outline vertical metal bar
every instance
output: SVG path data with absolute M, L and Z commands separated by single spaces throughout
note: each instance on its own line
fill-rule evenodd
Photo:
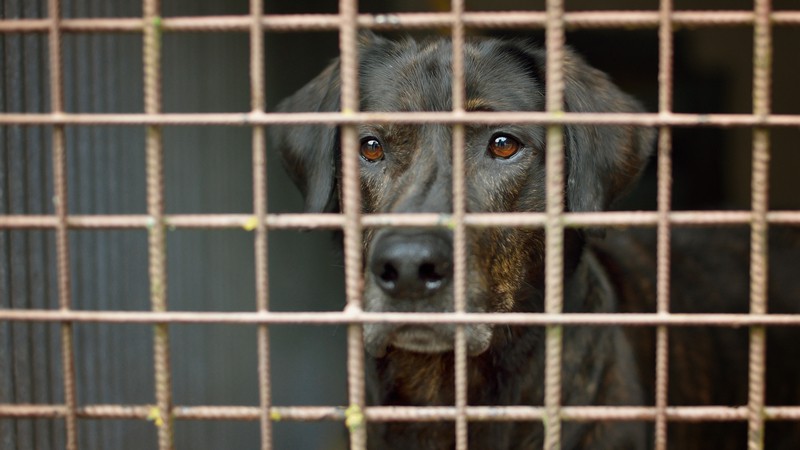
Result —
M 545 312 L 551 314 L 560 314 L 563 309 L 563 241 L 564 159 L 563 127 L 556 125 L 550 125 L 547 130 L 546 173 L 547 179 L 545 281 Z M 548 0 L 546 4 L 546 44 L 547 56 L 546 79 L 546 111 L 551 114 L 558 114 L 564 111 L 564 11 L 563 0 Z M 546 328 L 545 377 L 545 449 L 560 449 L 561 420 L 560 416 L 562 355 L 562 326 L 549 324 Z
M 351 125 L 341 126 L 342 150 L 342 206 L 345 219 L 344 241 L 347 311 L 355 313 L 362 311 L 362 240 L 360 174 L 358 159 L 358 139 L 357 128 Z M 351 324 L 348 328 L 348 359 L 347 363 L 348 377 L 349 407 L 347 411 L 347 425 L 350 431 L 350 449 L 355 450 L 362 450 L 366 448 L 366 424 L 364 419 L 365 395 L 363 329 L 360 324 Z M 350 114 L 359 110 L 358 73 L 357 20 L 357 0 L 339 0 L 340 24 L 340 49 L 341 105 L 343 114 Z
M 750 295 L 750 314 L 767 314 L 768 226 L 766 216 L 768 208 L 769 162 L 770 137 L 768 127 L 756 127 L 753 131 L 753 155 L 751 188 L 753 217 L 751 228 Z M 770 20 L 771 0 L 756 0 L 754 5 L 755 15 L 754 31 L 753 84 L 753 114 L 760 119 L 764 119 L 770 114 L 771 78 L 771 27 Z M 764 405 L 765 387 L 766 329 L 762 326 L 750 328 L 748 405 L 748 449 L 753 450 L 764 448 Z
M 256 307 L 259 312 L 267 312 L 269 307 L 268 284 L 267 223 L 267 195 L 265 127 L 255 126 L 252 132 L 253 184 L 254 212 L 256 218 L 255 245 Z M 263 0 L 251 0 L 250 5 L 251 22 L 250 39 L 250 60 L 251 106 L 253 112 L 263 113 L 265 109 L 264 46 L 264 31 L 261 21 L 263 13 Z M 257 330 L 258 354 L 259 389 L 261 412 L 260 422 L 261 434 L 261 450 L 268 450 L 272 449 L 272 425 L 270 412 L 271 400 L 269 330 L 267 325 L 260 325 Z
M 466 267 L 467 261 L 466 246 L 466 227 L 464 223 L 464 216 L 466 211 L 465 148 L 465 132 L 463 124 L 453 125 L 452 142 L 453 150 L 453 211 L 454 233 L 454 312 L 466 312 Z M 456 419 L 455 424 L 456 450 L 464 450 L 468 449 L 468 422 L 466 416 L 466 410 L 468 401 L 467 358 L 465 329 L 463 325 L 457 325 L 455 329 L 454 358 Z M 457 113 L 463 113 L 466 93 L 465 81 L 464 26 L 463 22 L 464 0 L 451 0 L 451 7 L 454 21 L 452 27 L 452 110 Z
M 61 310 L 69 310 L 71 306 L 71 279 L 68 228 L 67 224 L 68 206 L 65 130 L 64 125 L 55 125 L 53 129 L 53 158 L 55 211 L 59 220 L 56 229 L 56 254 L 58 281 L 59 306 Z M 77 405 L 74 361 L 73 328 L 69 321 L 61 324 L 61 345 L 63 372 L 64 396 L 66 411 L 65 417 L 66 443 L 67 450 L 77 450 L 78 446 L 76 406 Z M 50 22 L 49 39 L 49 50 L 51 109 L 54 114 L 62 113 L 64 109 L 63 100 L 63 87 L 62 48 L 60 22 L 61 14 L 61 0 L 49 0 L 48 5 Z
M 151 299 L 151 309 L 155 312 L 167 311 L 166 237 L 164 223 L 162 130 L 160 126 L 148 126 L 146 138 L 147 211 L 151 221 L 148 234 L 149 254 L 149 268 Z M 154 362 L 156 398 L 158 413 L 155 423 L 158 428 L 159 450 L 168 450 L 174 448 L 174 433 L 172 411 L 172 397 L 168 324 L 161 323 L 154 326 Z M 160 4 L 159 0 L 144 0 L 143 11 L 145 25 L 143 50 L 145 110 L 145 114 L 157 114 L 161 112 L 161 84 L 160 73 L 161 51 Z
M 671 206 L 672 173 L 671 147 L 671 128 L 662 126 L 659 130 L 658 153 L 658 216 L 657 239 L 657 314 L 669 315 L 670 289 L 670 244 L 671 232 L 669 218 Z M 659 114 L 670 114 L 672 107 L 672 63 L 673 59 L 672 30 L 672 0 L 660 0 L 659 46 Z M 656 395 L 655 450 L 667 450 L 667 428 L 666 411 L 668 400 L 668 327 L 658 326 L 656 332 Z

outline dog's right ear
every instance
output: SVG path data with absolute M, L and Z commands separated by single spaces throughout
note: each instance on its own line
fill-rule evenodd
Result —
M 305 212 L 333 212 L 337 207 L 337 198 L 334 194 L 336 181 L 336 155 L 339 145 L 337 127 L 323 124 L 276 126 L 270 128 L 270 143 L 279 150 L 286 170 L 300 190 L 305 199 Z M 340 75 L 338 58 L 314 79 L 290 97 L 281 102 L 277 108 L 278 112 L 332 112 L 340 110 Z

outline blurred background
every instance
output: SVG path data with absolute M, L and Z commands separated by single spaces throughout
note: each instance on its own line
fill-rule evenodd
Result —
M 248 213 L 252 211 L 251 132 L 247 127 L 165 127 L 164 132 L 166 213 Z M 252 234 L 241 230 L 179 230 L 168 231 L 169 305 L 172 310 L 211 311 L 253 311 L 255 306 Z M 168 112 L 249 112 L 249 39 L 247 33 L 166 33 L 163 37 L 163 111 Z M 256 329 L 250 326 L 176 325 L 171 327 L 174 400 L 176 405 L 257 405 Z M 70 214 L 145 214 L 144 128 L 143 127 L 67 127 Z M 752 27 L 680 29 L 675 32 L 674 111 L 691 113 L 749 113 L 752 109 Z M 673 130 L 674 164 L 673 209 L 749 209 L 751 132 L 745 128 L 677 128 Z M 143 112 L 141 34 L 64 34 L 65 108 L 70 112 Z M 78 404 L 116 403 L 137 404 L 153 403 L 152 327 L 140 325 L 79 324 L 75 326 Z M 88 310 L 149 310 L 146 231 L 86 231 L 70 231 L 73 307 Z M 345 327 L 272 326 L 272 392 L 275 405 L 346 405 Z M 270 309 L 277 311 L 339 310 L 344 306 L 342 258 L 329 232 L 274 231 L 269 236 Z M 0 323 L 0 403 L 63 403 L 58 324 Z M 50 128 L 37 126 L 0 126 L 0 214 L 53 214 Z M 657 110 L 658 30 L 619 30 L 568 31 L 566 42 L 652 111 Z M 4 229 L 0 231 L 0 308 L 57 308 L 54 232 Z M 0 112 L 49 112 L 47 35 L 0 34 Z M 266 33 L 266 69 L 268 109 L 311 79 L 338 54 L 338 35 L 334 32 Z M 774 27 L 772 112 L 780 114 L 800 114 L 799 27 Z M 799 210 L 800 128 L 781 128 L 772 131 L 771 208 Z M 176 447 L 194 449 L 256 448 L 260 439 L 257 422 L 183 421 L 176 423 Z M 155 449 L 155 426 L 145 421 L 79 421 L 81 449 Z M 63 449 L 62 420 L 0 420 L 0 449 Z M 275 423 L 276 449 L 341 449 L 347 439 L 342 423 Z M 268 149 L 269 212 L 299 212 L 301 197 L 281 168 L 277 156 Z M 136 17 L 142 14 L 139 1 L 63 0 L 64 17 Z M 248 0 L 175 0 L 162 3 L 163 16 L 248 14 Z M 446 0 L 361 0 L 359 8 L 365 12 L 441 11 L 450 7 Z M 335 13 L 337 1 L 325 0 L 266 1 L 266 13 Z M 0 0 L 0 17 L 7 19 L 47 17 L 46 0 Z M 655 167 L 648 168 L 639 189 L 617 207 L 628 209 L 656 209 Z M 659 9 L 657 0 L 569 0 L 566 9 Z M 467 0 L 468 10 L 544 10 L 543 0 Z M 675 0 L 675 9 L 752 10 L 751 0 Z M 774 9 L 798 9 L 797 0 L 773 0 Z M 543 32 L 497 32 L 483 34 L 543 37 Z M 448 30 L 430 30 L 411 35 L 447 34 Z

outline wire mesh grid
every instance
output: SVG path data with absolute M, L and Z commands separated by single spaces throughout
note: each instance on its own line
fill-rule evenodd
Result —
M 764 420 L 800 420 L 800 407 L 764 406 L 765 329 L 774 325 L 800 326 L 800 315 L 766 314 L 766 231 L 770 224 L 800 225 L 800 211 L 768 211 L 767 196 L 770 127 L 800 127 L 800 116 L 770 114 L 770 60 L 772 26 L 800 26 L 800 11 L 771 11 L 769 0 L 756 0 L 754 11 L 674 11 L 671 0 L 661 0 L 659 11 L 565 12 L 561 0 L 548 0 L 543 12 L 465 12 L 463 1 L 453 0 L 449 13 L 359 14 L 356 0 L 340 0 L 338 15 L 264 15 L 261 0 L 252 0 L 247 16 L 161 18 L 159 0 L 144 0 L 142 18 L 62 19 L 60 0 L 49 0 L 46 19 L 0 20 L 0 33 L 46 33 L 49 38 L 49 68 L 52 111 L 48 114 L 0 113 L 0 125 L 51 125 L 56 206 L 54 215 L 2 215 L 0 227 L 8 229 L 51 229 L 56 231 L 59 310 L 0 310 L 0 321 L 32 321 L 61 323 L 64 404 L 0 404 L 0 418 L 64 418 L 67 449 L 78 449 L 78 420 L 159 417 L 158 445 L 161 450 L 174 448 L 174 420 L 259 420 L 263 449 L 272 448 L 272 420 L 343 421 L 350 429 L 351 449 L 366 449 L 366 421 L 454 421 L 457 449 L 466 449 L 470 421 L 544 421 L 547 425 L 545 448 L 561 447 L 561 421 L 642 420 L 655 422 L 655 449 L 666 449 L 668 421 L 747 421 L 749 449 L 762 448 Z M 444 123 L 453 126 L 453 214 L 362 215 L 356 160 L 356 125 L 365 122 Z M 567 213 L 563 211 L 563 125 L 586 124 L 627 124 L 658 127 L 658 209 L 654 212 Z M 564 228 L 594 226 L 647 226 L 657 228 L 657 312 L 653 314 L 562 314 Z M 659 109 L 654 114 L 568 113 L 563 112 L 564 29 L 657 28 L 659 33 Z M 201 124 L 252 127 L 253 214 L 169 215 L 163 211 L 162 127 Z M 378 113 L 358 112 L 357 29 L 391 30 L 430 28 L 450 27 L 453 41 L 453 111 L 438 113 Z M 455 308 L 453 313 L 370 313 L 362 310 L 362 229 L 385 226 L 446 226 L 454 229 Z M 366 406 L 362 325 L 375 322 L 457 324 L 455 341 L 455 404 L 451 407 Z M 561 402 L 562 327 L 576 325 L 657 327 L 655 407 L 562 406 Z M 253 313 L 171 312 L 167 309 L 166 228 L 245 228 L 255 232 L 256 302 Z M 465 124 L 500 123 L 540 124 L 547 127 L 547 207 L 543 213 L 467 214 L 462 148 Z M 166 114 L 161 112 L 160 50 L 162 33 L 194 32 L 250 32 L 250 113 Z M 257 324 L 260 407 L 174 405 L 171 392 L 169 326 L 178 323 Z M 147 215 L 68 215 L 64 130 L 67 125 L 146 125 Z M 749 225 L 751 230 L 751 314 L 669 314 L 670 276 L 670 231 L 673 226 L 704 224 Z M 753 114 L 677 114 L 672 109 L 673 36 L 675 27 L 745 26 L 754 28 Z M 343 157 L 343 214 L 267 214 L 264 127 L 271 124 L 321 123 L 341 126 Z M 521 113 L 464 112 L 464 42 L 465 28 L 545 29 L 547 50 L 547 103 L 545 112 Z M 546 304 L 544 314 L 466 313 L 466 229 L 490 226 L 543 227 L 546 231 Z M 671 127 L 753 127 L 752 208 L 748 211 L 671 212 Z M 71 309 L 68 229 L 147 229 L 149 236 L 151 312 L 79 311 Z M 79 32 L 143 34 L 145 110 L 143 114 L 77 114 L 63 111 L 62 34 Z M 71 326 L 84 322 L 154 324 L 155 405 L 78 405 Z M 323 228 L 344 230 L 347 307 L 340 313 L 281 313 L 269 311 L 266 243 L 269 229 Z M 677 325 L 751 327 L 748 402 L 746 406 L 667 406 L 669 328 Z M 339 407 L 276 407 L 271 404 L 268 327 L 275 324 L 332 324 L 348 324 L 348 405 Z M 464 326 L 473 323 L 546 326 L 545 406 L 470 406 L 466 388 L 467 360 Z M 265 113 L 264 31 L 338 30 L 342 76 L 342 108 L 340 113 Z

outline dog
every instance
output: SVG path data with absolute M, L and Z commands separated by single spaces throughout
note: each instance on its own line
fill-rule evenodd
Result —
M 359 125 L 361 189 L 364 213 L 452 213 L 452 128 L 441 124 L 366 124 Z M 445 228 L 406 229 L 385 227 L 364 232 L 364 309 L 373 312 L 444 312 L 453 310 L 452 232 Z M 564 233 L 564 312 L 653 312 L 655 299 L 654 240 L 645 233 L 607 232 L 567 228 Z M 654 405 L 654 332 L 652 328 L 594 327 L 565 327 L 563 336 L 562 401 L 564 405 Z M 364 325 L 369 405 L 454 405 L 454 325 L 405 325 L 378 323 Z M 469 212 L 543 211 L 545 207 L 545 129 L 540 125 L 466 125 L 465 151 L 467 187 L 466 206 Z M 394 41 L 366 32 L 359 37 L 360 111 L 451 111 L 451 41 L 444 39 Z M 467 310 L 471 312 L 543 312 L 544 231 L 537 228 L 490 227 L 467 230 Z M 604 211 L 631 187 L 647 163 L 654 148 L 654 129 L 634 126 L 564 125 L 565 148 L 565 211 Z M 544 328 L 472 324 L 465 326 L 468 361 L 468 400 L 470 405 L 543 405 Z M 546 100 L 545 51 L 526 41 L 476 37 L 464 46 L 466 102 L 467 111 L 542 111 Z M 735 378 L 708 368 L 714 351 L 695 341 L 705 330 L 675 331 L 670 337 L 670 405 L 746 405 L 747 330 L 721 332 L 724 340 L 707 339 L 708 345 L 729 345 L 730 362 L 745 361 Z M 271 142 L 304 197 L 306 212 L 339 212 L 340 144 L 338 128 L 321 124 L 270 127 Z M 570 112 L 641 112 L 641 105 L 569 49 L 564 56 L 565 109 Z M 563 422 L 562 449 L 644 449 L 653 446 L 653 424 L 647 421 Z M 389 422 L 368 424 L 368 447 L 378 449 L 454 449 L 453 422 Z M 545 430 L 540 422 L 470 422 L 469 449 L 541 449 Z M 339 60 L 277 107 L 282 112 L 340 111 Z M 676 448 L 742 448 L 747 432 L 743 423 L 710 425 L 710 430 L 670 422 L 670 444 Z M 684 281 L 677 273 L 673 279 L 673 292 L 681 292 Z M 732 393 L 717 387 L 730 384 L 746 387 Z M 747 306 L 747 290 L 744 286 L 739 304 Z M 796 388 L 785 393 L 800 401 Z M 727 261 L 723 245 L 718 256 Z M 793 362 L 788 375 L 798 373 Z

